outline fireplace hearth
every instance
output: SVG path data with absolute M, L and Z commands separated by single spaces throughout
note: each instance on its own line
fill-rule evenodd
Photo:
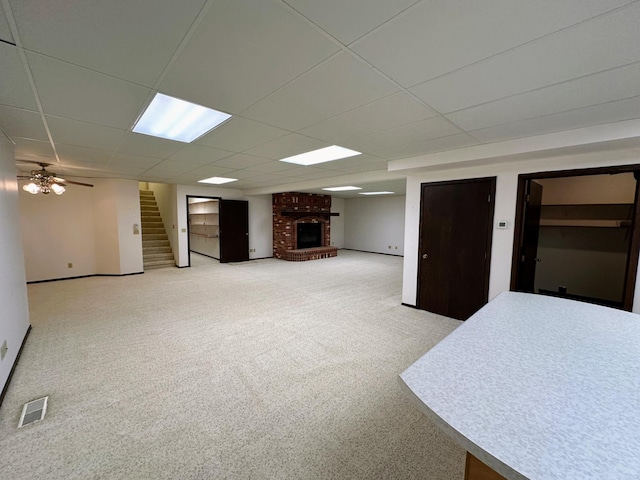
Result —
M 301 261 L 332 257 L 337 255 L 337 248 L 331 246 L 330 233 L 330 217 L 339 214 L 331 212 L 331 196 L 301 193 L 273 194 L 273 257 L 293 261 Z

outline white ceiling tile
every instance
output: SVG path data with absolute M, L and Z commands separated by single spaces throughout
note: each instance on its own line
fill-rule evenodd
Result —
M 152 167 L 153 172 L 160 174 L 171 174 L 186 173 L 198 168 L 198 164 L 179 162 L 174 161 L 170 160 L 163 160 Z
M 226 167 L 213 165 L 205 165 L 192 170 L 187 174 L 191 177 L 197 177 L 197 181 L 198 180 L 215 176 L 222 176 L 230 178 L 237 178 L 230 175 L 234 169 Z
M 20 56 L 16 47 L 0 42 L 0 70 L 0 104 L 36 111 L 38 109 Z
M 357 143 L 360 139 L 366 142 L 373 142 L 374 145 L 392 147 L 453 135 L 462 131 L 454 125 L 448 120 L 443 117 L 435 117 L 433 118 L 419 121 L 383 131 L 357 139 L 352 140 Z M 374 154 L 376 152 L 367 152 Z
M 13 37 L 6 18 L 3 8 L 0 8 L 0 40 L 7 42 L 15 43 L 15 39 Z
M 494 0 L 479 2 L 470 0 L 453 2 L 443 1 L 424 1 L 393 19 L 352 46 L 354 50 L 384 72 L 405 86 L 409 87 L 507 50 L 630 2 L 630 0 L 541 0 L 533 2 L 529 0 Z
M 640 63 L 637 63 L 544 88 L 509 97 L 466 109 L 447 115 L 449 119 L 464 130 L 475 130 L 574 109 L 609 102 L 640 95 Z
M 83 164 L 85 161 L 105 167 L 111 158 L 112 152 L 104 150 L 100 150 L 63 144 L 57 144 L 56 148 L 61 161 L 64 163 L 76 163 Z
M 286 171 L 294 169 L 294 165 L 289 163 L 277 161 L 267 161 L 267 163 L 263 163 L 256 165 L 251 166 L 250 170 L 256 174 L 263 174 L 261 173 L 269 174 L 274 173 L 278 175 L 282 175 L 289 176 Z
M 441 112 L 446 113 L 586 75 L 617 67 L 640 60 L 640 51 L 636 47 L 640 42 L 640 3 L 636 3 L 630 7 L 605 15 L 488 59 L 444 76 L 414 87 L 411 91 Z
M 115 153 L 112 157 L 108 165 L 108 168 L 114 168 L 114 169 L 127 167 L 138 168 L 145 170 L 153 167 L 161 162 L 162 160 L 158 158 L 149 157 L 129 154 Z
M 209 164 L 233 154 L 228 151 L 194 144 L 190 144 L 185 146 L 171 156 L 169 160 L 179 163 L 184 163 L 194 165 L 200 165 Z
M 161 90 L 169 94 L 230 113 L 238 113 L 337 51 L 338 47 L 285 7 L 274 2 L 261 0 L 220 0 L 215 2 L 173 65 L 161 85 Z
M 331 142 L 335 142 L 352 137 L 362 136 L 408 123 L 437 116 L 437 112 L 405 93 L 397 93 L 384 98 L 315 124 L 300 131 L 299 133 Z
M 297 130 L 386 96 L 398 91 L 398 88 L 364 63 L 345 53 L 340 53 L 296 79 L 277 92 L 256 104 L 244 112 L 244 116 L 293 131 Z
M 140 111 L 150 91 L 143 87 L 76 66 L 38 55 L 27 53 L 28 60 L 43 107 L 44 113 L 126 130 L 130 128 Z
M 147 86 L 153 86 L 204 4 L 206 0 L 183 0 L 179 2 L 160 2 L 153 0 L 143 0 L 116 3 L 94 0 L 70 3 L 66 0 L 48 0 L 44 2 L 37 0 L 11 0 L 12 9 L 25 48 L 78 65 Z
M 10 137 L 15 138 L 21 137 L 36 140 L 47 141 L 48 139 L 42 120 L 39 114 L 31 111 L 0 105 L 0 126 Z
M 640 96 L 634 98 L 588 107 L 520 121 L 470 132 L 476 138 L 485 143 L 494 142 L 561 131 L 631 119 L 640 118 Z
M 470 135 L 466 133 L 460 133 L 455 135 L 417 142 L 404 144 L 400 144 L 388 147 L 381 147 L 378 152 L 387 158 L 392 159 L 411 157 L 421 155 L 462 148 L 479 144 L 480 142 Z
M 322 141 L 308 137 L 292 133 L 263 144 L 248 150 L 244 153 L 277 160 L 298 154 L 330 146 L 327 142 Z
M 14 155 L 16 159 L 22 159 L 47 162 L 55 161 L 55 156 L 51 144 L 47 141 L 42 141 L 19 138 L 15 138 L 14 140 L 16 144 L 14 148 Z
M 285 130 L 239 116 L 235 116 L 207 135 L 196 141 L 199 144 L 235 152 L 240 152 L 282 136 L 289 133 Z
M 244 154 L 234 154 L 223 159 L 215 162 L 210 165 L 222 167 L 242 169 L 261 164 L 270 162 L 270 160 L 266 158 Z
M 66 144 L 106 150 L 116 150 L 122 141 L 125 134 L 124 130 L 78 121 L 60 117 L 46 116 L 46 120 L 55 143 L 61 143 Z
M 118 151 L 120 153 L 155 157 L 160 159 L 167 158 L 189 145 L 184 143 L 132 132 L 126 132 Z
M 284 0 L 291 6 L 328 33 L 346 45 L 372 30 L 420 0 L 389 0 L 372 2 L 371 0 L 324 0 L 320 3 L 316 0 Z

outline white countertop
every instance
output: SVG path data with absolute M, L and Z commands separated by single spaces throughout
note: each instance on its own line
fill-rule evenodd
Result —
M 569 480 L 640 479 L 640 315 L 565 299 L 506 291 L 484 307 L 401 374 L 401 380 L 423 411 L 464 448 L 498 472 L 510 479 L 556 479 Z

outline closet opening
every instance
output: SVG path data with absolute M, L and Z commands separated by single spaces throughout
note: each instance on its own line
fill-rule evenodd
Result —
M 640 226 L 638 202 L 638 165 L 629 166 L 519 175 L 511 285 L 512 290 L 563 297 L 632 311 L 640 245 Z
M 197 262 L 211 260 L 220 260 L 220 246 L 219 197 L 211 197 L 191 196 L 187 195 L 188 238 L 189 266 L 192 266 L 192 253 L 198 254 L 193 260 Z

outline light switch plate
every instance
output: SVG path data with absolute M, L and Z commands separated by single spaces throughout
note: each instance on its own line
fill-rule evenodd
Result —
M 0 361 L 3 360 L 8 350 L 8 347 L 7 342 L 5 339 L 1 347 L 0 348 Z

